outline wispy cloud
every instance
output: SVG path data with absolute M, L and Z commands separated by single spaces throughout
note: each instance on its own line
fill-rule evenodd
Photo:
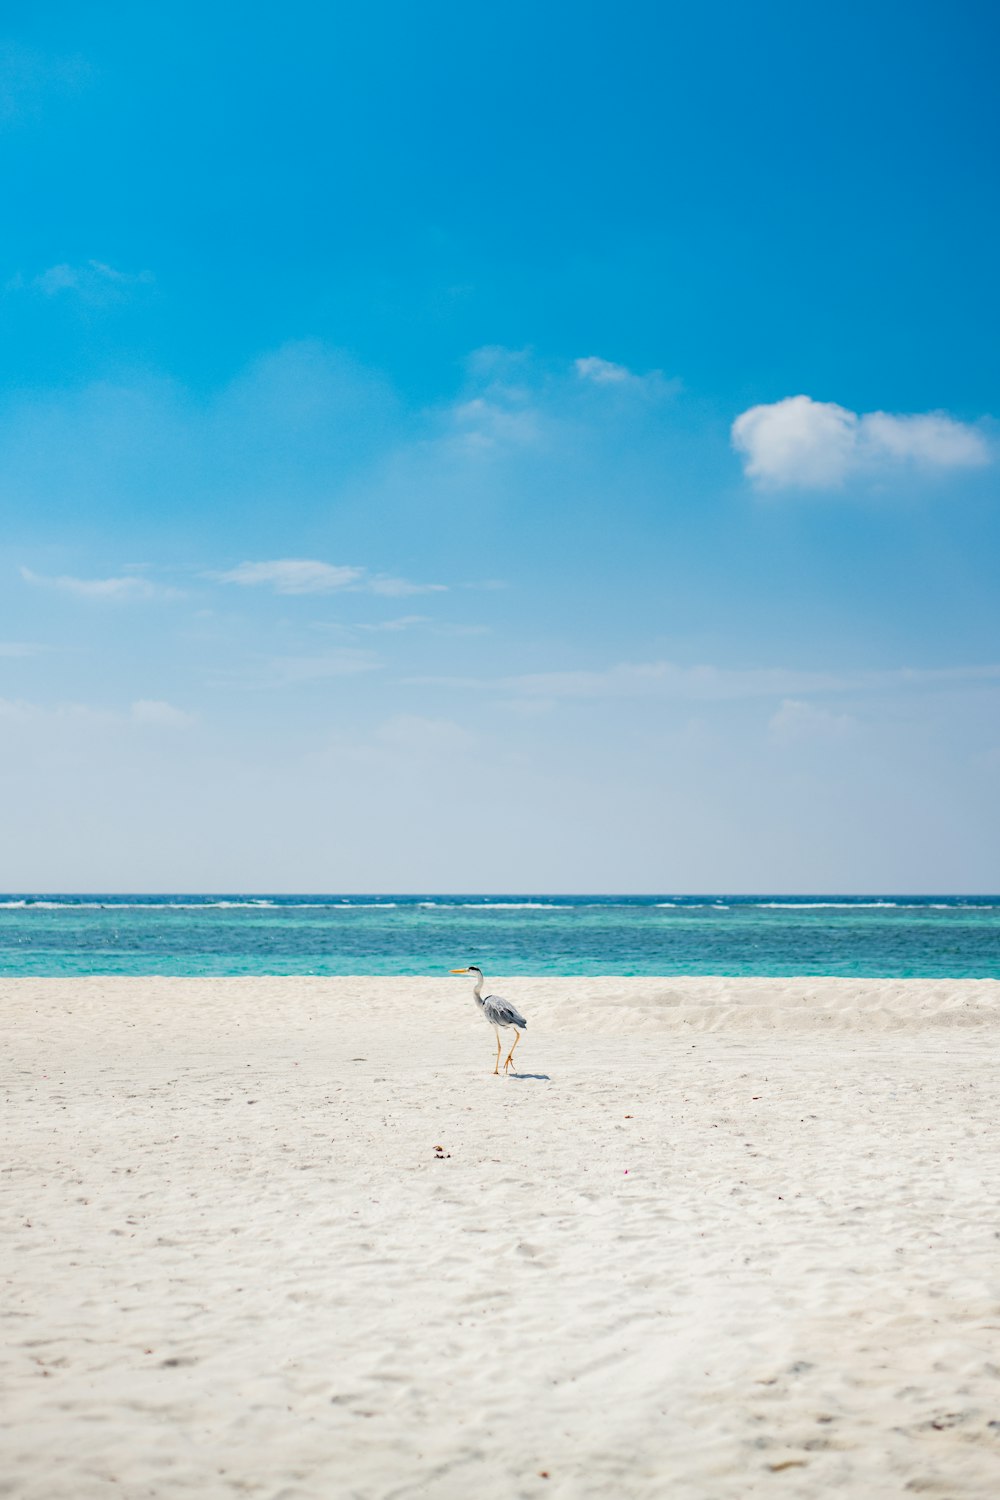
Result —
M 745 474 L 760 488 L 833 489 L 852 477 L 885 478 L 898 471 L 938 471 L 979 467 L 991 462 L 991 452 L 984 435 L 976 428 L 940 412 L 921 414 L 893 414 L 879 411 L 860 415 L 834 403 L 816 401 L 803 394 L 773 403 L 755 406 L 736 417 L 731 432 L 733 445 L 742 459 Z
M 384 663 L 374 651 L 347 646 L 312 654 L 276 654 L 258 658 L 242 670 L 227 675 L 216 682 L 216 686 L 255 691 L 286 688 L 340 678 L 349 678 L 381 669 Z
M 83 726 L 105 728 L 122 723 L 122 716 L 112 711 L 81 703 L 63 702 L 48 705 L 22 699 L 12 699 L 0 698 L 0 719 L 11 725 L 29 726 L 42 723 L 59 723 L 78 728 Z
M 33 657 L 46 651 L 50 648 L 39 644 L 27 642 L 0 642 L 0 658 L 12 659 Z
M 329 564 L 321 561 L 306 559 L 279 559 L 269 561 L 245 562 L 231 569 L 205 575 L 219 582 L 249 587 L 270 586 L 278 593 L 288 595 L 321 594 L 336 591 L 356 582 L 364 576 L 364 570 L 356 567 Z
M 635 378 L 627 367 L 596 356 L 587 356 L 575 359 L 574 366 L 578 376 L 582 379 L 597 384 L 623 384 Z
M 464 362 L 468 380 L 467 389 L 461 398 L 446 405 L 439 414 L 443 427 L 442 435 L 424 446 L 432 449 L 440 443 L 443 452 L 470 458 L 500 456 L 538 445 L 547 434 L 551 414 L 546 408 L 543 373 L 538 370 L 530 348 L 512 349 L 501 346 L 484 346 L 472 352 Z
M 592 430 L 596 420 L 594 402 L 600 392 L 638 397 L 643 408 L 659 397 L 676 393 L 682 387 L 679 381 L 666 379 L 660 369 L 638 374 L 626 366 L 592 354 L 564 363 L 545 363 L 534 358 L 530 349 L 511 350 L 489 345 L 474 352 L 465 362 L 470 385 L 463 397 L 444 408 L 445 431 L 441 440 L 453 453 L 488 458 L 515 456 L 521 450 L 545 452 L 563 442 L 578 443 L 581 422 Z M 619 410 L 614 420 L 621 420 L 623 413 Z
M 314 622 L 312 628 L 321 631 L 333 631 L 348 635 L 371 633 L 386 633 L 395 634 L 420 629 L 437 636 L 462 637 L 479 636 L 491 633 L 491 627 L 486 625 L 434 620 L 430 616 L 413 614 L 380 621 L 347 623 L 326 621 Z
M 639 374 L 622 365 L 594 355 L 574 359 L 573 366 L 578 380 L 586 384 L 610 389 L 629 390 L 647 396 L 663 396 L 675 394 L 683 387 L 679 379 L 667 379 L 661 370 L 656 369 Z
M 163 700 L 140 699 L 133 702 L 131 706 L 131 717 L 135 723 L 153 728 L 173 730 L 190 728 L 195 722 L 195 716 Z
M 381 632 L 395 633 L 402 632 L 429 624 L 429 617 L 422 615 L 409 615 L 378 622 L 370 622 L 360 623 L 353 627 L 344 627 L 366 632 Z
M 156 729 L 183 730 L 195 725 L 197 717 L 163 700 L 137 699 L 127 709 L 100 707 L 85 703 L 59 701 L 48 704 L 21 699 L 0 699 L 0 718 L 12 724 L 29 725 L 58 724 L 119 732 L 133 725 Z
M 35 291 L 51 299 L 63 293 L 72 293 L 89 303 L 97 305 L 117 300 L 126 295 L 134 288 L 152 285 L 156 278 L 148 269 L 134 273 L 122 271 L 104 262 L 92 259 L 78 265 L 63 263 L 56 264 L 30 278 L 18 273 L 6 283 L 7 292 L 24 290 Z
M 268 666 L 276 681 L 292 684 L 323 680 L 336 677 L 351 676 L 376 670 L 383 664 L 373 652 L 346 648 L 337 651 L 313 656 L 308 655 L 275 657 L 270 659 Z
M 781 668 L 724 668 L 710 665 L 684 666 L 666 661 L 643 663 L 621 663 L 606 669 L 537 672 L 490 679 L 464 678 L 413 678 L 410 682 L 467 690 L 499 691 L 530 698 L 615 700 L 657 697 L 695 701 L 724 701 L 754 698 L 796 699 L 806 695 L 840 694 L 891 689 L 947 687 L 1000 684 L 1000 664 L 920 669 L 907 668 L 839 673 Z
M 372 593 L 386 597 L 402 597 L 447 591 L 447 585 L 432 583 L 419 583 L 397 577 L 386 575 L 376 575 L 367 582 L 366 589 Z
M 501 345 L 485 345 L 474 350 L 465 358 L 464 365 L 472 379 L 494 382 L 519 378 L 532 360 L 533 352 L 530 347 L 514 349 Z
M 506 690 L 533 697 L 574 698 L 625 698 L 660 696 L 703 701 L 828 691 L 836 685 L 838 679 L 827 673 L 772 668 L 730 669 L 710 665 L 682 666 L 666 660 L 646 663 L 621 663 L 607 669 L 527 673 L 505 679 L 503 685 Z
M 452 428 L 451 441 L 461 449 L 470 453 L 480 450 L 490 451 L 505 447 L 518 447 L 535 443 L 541 435 L 542 425 L 539 411 L 519 392 L 494 390 L 490 395 L 476 396 L 456 404 L 449 410 Z
M 218 582 L 250 587 L 269 586 L 278 594 L 293 595 L 325 594 L 340 590 L 364 591 L 387 597 L 400 597 L 446 591 L 447 585 L 418 583 L 386 574 L 369 574 L 365 568 L 345 565 L 336 565 L 313 559 L 278 559 L 266 561 L 245 562 L 229 570 L 210 572 L 206 576 Z
M 467 727 L 449 720 L 437 719 L 419 715 L 399 714 L 384 722 L 378 727 L 375 738 L 382 744 L 404 751 L 409 755 L 451 756 L 456 752 L 471 749 L 476 742 L 476 737 Z
M 31 586 L 48 588 L 88 600 L 119 601 L 164 600 L 181 597 L 181 590 L 158 584 L 138 574 L 132 574 L 101 578 L 82 578 L 66 575 L 52 576 L 39 574 L 26 567 L 20 567 L 21 578 Z
M 801 699 L 785 698 L 768 721 L 768 734 L 776 744 L 789 746 L 805 742 L 818 741 L 841 740 L 850 735 L 857 727 L 857 720 L 850 714 L 836 711 Z

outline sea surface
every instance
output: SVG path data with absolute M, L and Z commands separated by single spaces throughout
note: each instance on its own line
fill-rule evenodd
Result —
M 1000 896 L 900 896 L 668 895 L 652 896 L 410 895 L 10 895 L 0 897 L 0 975 L 438 975 L 473 962 L 489 974 L 642 975 L 831 975 L 877 977 L 1000 977 Z

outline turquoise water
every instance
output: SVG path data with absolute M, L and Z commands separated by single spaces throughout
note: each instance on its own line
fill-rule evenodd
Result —
M 646 975 L 833 975 L 879 977 L 1000 977 L 1000 897 L 978 896 L 446 896 L 245 896 L 12 895 L 0 898 L 0 975 L 85 975 L 440 974 L 453 967 L 475 962 L 489 974 Z

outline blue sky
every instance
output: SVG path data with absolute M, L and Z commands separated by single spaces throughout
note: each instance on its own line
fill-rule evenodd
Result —
M 8 795 L 0 884 L 8 889 L 998 890 L 1000 718 L 996 153 L 995 12 L 984 4 L 843 5 L 834 12 L 776 4 L 669 5 L 284 7 L 55 5 L 17 18 L 0 43 L 0 505 L 0 770 Z

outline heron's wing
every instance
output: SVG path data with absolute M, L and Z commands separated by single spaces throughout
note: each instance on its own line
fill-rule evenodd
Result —
M 505 1026 L 511 1026 L 526 1027 L 527 1023 L 521 1014 L 512 1004 L 501 997 L 495 995 L 485 996 L 482 1003 L 487 1019 L 494 1024 Z

